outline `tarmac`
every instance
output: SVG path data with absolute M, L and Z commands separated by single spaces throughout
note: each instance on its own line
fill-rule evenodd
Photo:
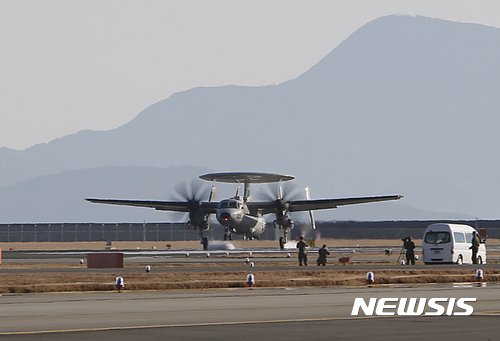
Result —
M 306 340 L 312 339 L 327 340 L 493 340 L 500 339 L 500 285 L 492 283 L 482 284 L 456 283 L 450 284 L 344 287 L 316 287 L 244 288 L 192 290 L 100 292 L 83 292 L 0 295 L 0 340 L 127 340 L 155 340 L 159 339 L 178 340 Z M 210 267 L 210 272 L 224 272 L 242 269 L 242 257 L 250 256 L 257 264 L 255 271 L 278 271 L 297 270 L 295 254 L 287 258 L 286 253 L 259 248 L 250 250 L 227 250 L 216 252 L 207 257 L 205 252 L 189 250 L 133 250 L 125 251 L 125 257 L 131 268 L 120 269 L 126 274 L 139 271 L 134 264 L 151 263 L 177 264 L 174 268 L 154 266 L 154 272 L 206 272 L 210 263 L 224 264 L 222 268 Z M 426 297 L 476 297 L 477 301 L 473 303 L 474 313 L 470 316 L 369 317 L 350 315 L 356 297 L 367 299 L 373 297 Z M 36 264 L 42 261 L 50 266 L 41 269 L 3 268 L 4 273 L 51 272 L 51 262 L 73 266 L 87 251 L 74 250 L 54 251 L 20 250 L 13 252 L 5 252 L 4 264 Z M 357 247 L 353 248 L 338 248 L 334 254 L 347 255 L 351 254 L 361 261 L 370 260 L 372 264 L 335 265 L 335 268 L 363 270 L 403 269 L 396 261 L 397 253 L 388 258 L 395 260 L 389 264 L 384 253 L 386 247 Z M 56 271 L 90 273 L 108 270 L 66 266 Z M 494 255 L 495 264 L 483 264 L 485 270 L 499 268 Z M 429 268 L 446 270 L 454 265 L 437 265 Z M 412 269 L 430 269 L 424 265 L 415 265 Z M 473 270 L 476 266 L 461 266 Z M 274 265 L 277 259 L 284 264 Z M 498 252 L 496 245 L 491 251 Z
M 156 339 L 183 340 L 232 340 L 240 338 L 246 340 L 296 340 L 300 339 L 341 340 L 423 340 L 494 340 L 500 337 L 500 285 L 448 284 L 443 285 L 338 288 L 254 288 L 123 292 L 52 293 L 42 294 L 5 294 L 0 297 L 0 339 L 17 340 L 83 340 L 94 339 L 119 340 Z M 369 298 L 392 297 L 474 297 L 478 300 L 473 303 L 474 313 L 470 316 L 369 317 L 363 316 L 350 316 L 355 297 Z

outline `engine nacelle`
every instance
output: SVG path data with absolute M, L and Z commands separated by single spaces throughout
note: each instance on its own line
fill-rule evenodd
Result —
M 189 213 L 189 219 L 188 224 L 199 229 L 205 230 L 209 230 L 208 214 L 205 213 L 204 210 L 199 207 L 197 208 L 191 209 Z
M 276 216 L 275 225 L 279 225 L 277 226 L 281 228 L 289 229 L 293 228 L 294 223 L 290 216 L 286 214 L 282 215 L 277 214 Z

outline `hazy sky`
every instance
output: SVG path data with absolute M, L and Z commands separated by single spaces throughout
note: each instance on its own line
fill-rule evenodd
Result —
M 198 86 L 214 86 L 227 84 L 262 85 L 277 83 L 296 77 L 307 70 L 359 27 L 380 16 L 391 14 L 420 15 L 500 27 L 500 0 L 412 0 L 281 1 L 263 0 L 192 1 L 186 0 L 173 1 L 39 0 L 0 0 L 0 146 L 21 149 L 84 129 L 106 130 L 127 122 L 148 106 L 177 92 Z

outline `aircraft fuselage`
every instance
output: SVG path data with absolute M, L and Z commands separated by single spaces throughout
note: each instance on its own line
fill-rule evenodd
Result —
M 246 204 L 240 197 L 223 200 L 219 203 L 216 214 L 217 220 L 223 226 L 231 233 L 241 234 L 253 238 L 257 238 L 264 232 L 266 223 L 262 215 L 255 213 L 252 214 L 249 210 Z

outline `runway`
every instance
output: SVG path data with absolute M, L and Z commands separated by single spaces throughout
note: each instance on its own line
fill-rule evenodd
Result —
M 76 264 L 79 259 L 85 259 L 87 254 L 91 252 L 118 252 L 123 253 L 125 263 L 131 266 L 135 264 L 149 264 L 153 266 L 155 272 L 177 272 L 181 270 L 185 272 L 206 272 L 208 268 L 204 265 L 224 264 L 224 267 L 211 266 L 209 271 L 239 271 L 246 268 L 241 265 L 247 256 L 260 271 L 280 271 L 297 269 L 297 249 L 280 250 L 262 247 L 262 248 L 200 251 L 191 249 L 163 250 L 96 250 L 92 251 L 86 250 L 32 250 L 4 251 L 3 264 L 21 263 L 26 264 L 50 263 L 67 264 Z M 393 252 L 390 257 L 385 255 L 386 250 L 398 250 L 393 247 L 369 246 L 359 246 L 344 248 L 330 248 L 331 253 L 329 265 L 339 265 L 338 257 L 349 257 L 351 262 L 342 265 L 343 270 L 364 270 L 368 271 L 391 270 L 398 270 L 403 269 L 398 261 L 398 252 Z M 500 245 L 489 246 L 488 264 L 481 264 L 482 269 L 497 269 L 500 251 Z M 435 264 L 429 267 L 418 261 L 412 268 L 421 270 L 426 269 L 441 269 L 457 268 L 451 264 Z M 70 268 L 57 270 L 65 272 L 101 272 L 103 269 Z M 317 251 L 310 251 L 310 265 L 314 265 Z M 24 273 L 25 269 L 5 269 L 4 271 L 12 273 Z M 120 271 L 124 273 L 136 272 L 137 269 L 126 268 Z M 474 270 L 478 266 L 463 264 L 464 268 L 469 267 Z M 52 271 L 51 269 L 36 269 L 42 272 Z M 166 263 L 176 267 L 165 267 Z M 156 268 L 155 264 L 162 265 Z
M 0 296 L 0 339 L 19 340 L 58 340 L 117 339 L 122 340 L 153 339 L 188 340 L 199 339 L 209 340 L 260 339 L 286 340 L 295 339 L 343 339 L 358 340 L 368 338 L 372 340 L 454 339 L 495 340 L 500 334 L 500 286 L 490 285 L 483 287 L 447 284 L 436 286 L 409 286 L 342 288 L 268 288 L 239 289 L 151 291 L 129 292 L 104 292 L 8 295 Z M 369 298 L 374 297 L 477 297 L 477 302 L 472 303 L 474 310 L 473 316 L 459 317 L 350 317 L 355 297 Z

